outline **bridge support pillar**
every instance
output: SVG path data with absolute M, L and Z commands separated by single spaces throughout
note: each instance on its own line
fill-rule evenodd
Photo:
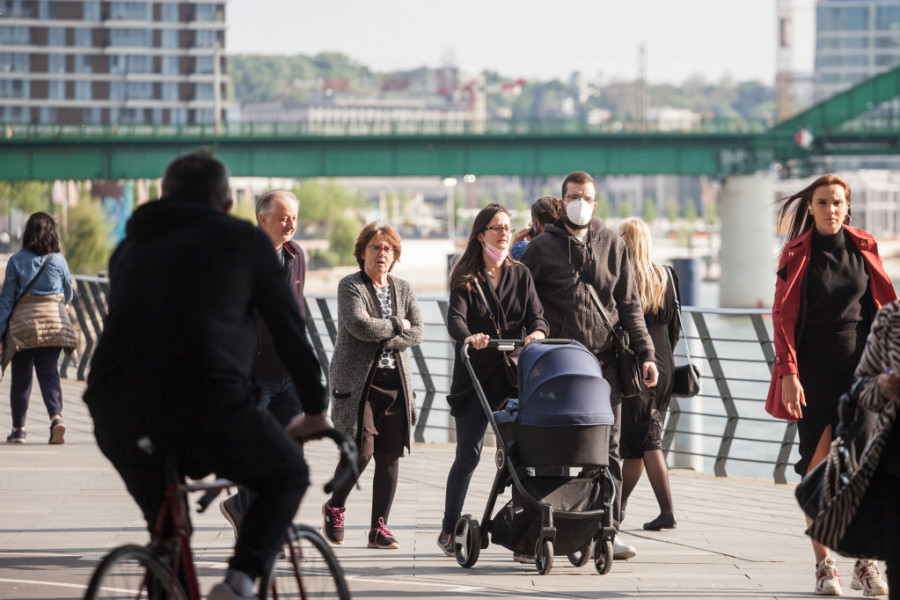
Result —
M 773 176 L 765 172 L 751 175 L 739 175 L 727 177 L 720 193 L 721 244 L 720 257 L 720 306 L 724 308 L 754 308 L 770 306 L 773 298 L 776 264 L 773 252 L 774 238 Z

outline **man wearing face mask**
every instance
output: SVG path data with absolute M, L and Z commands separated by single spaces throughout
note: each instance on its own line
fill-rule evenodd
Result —
M 619 491 L 622 485 L 621 459 L 619 453 L 621 404 L 622 400 L 612 335 L 594 304 L 587 286 L 593 287 L 613 325 L 619 321 L 630 336 L 630 344 L 642 364 L 643 382 L 649 387 L 656 385 L 658 375 L 652 342 L 645 325 L 640 298 L 624 243 L 619 235 L 593 216 L 596 206 L 596 187 L 590 175 L 582 171 L 574 171 L 563 180 L 559 220 L 544 227 L 544 235 L 536 236 L 526 249 L 521 261 L 531 270 L 536 290 L 544 308 L 544 315 L 550 326 L 550 338 L 572 338 L 585 345 L 601 363 L 604 377 L 611 386 L 611 402 L 615 420 L 610 436 L 609 467 Z M 634 547 L 623 543 L 617 534 L 614 541 L 614 558 L 619 559 L 631 558 L 637 553 Z M 617 530 L 621 519 L 621 493 L 616 493 L 613 509 L 613 522 Z

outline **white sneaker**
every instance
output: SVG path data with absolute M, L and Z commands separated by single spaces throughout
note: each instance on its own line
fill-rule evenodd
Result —
M 613 543 L 613 558 L 616 560 L 623 560 L 631 558 L 636 555 L 636 547 L 623 543 L 617 534 L 614 538 Z
M 853 576 L 850 587 L 854 590 L 863 590 L 863 595 L 868 597 L 888 595 L 889 591 L 888 586 L 882 577 L 875 560 L 857 560 L 854 566 L 853 572 Z
M 834 559 L 830 556 L 826 556 L 816 567 L 816 578 L 815 593 L 819 595 L 827 595 L 838 596 L 842 595 L 842 589 Z
M 220 582 L 211 589 L 207 597 L 208 600 L 257 600 L 257 596 L 254 595 L 248 596 L 238 594 L 231 586 L 224 582 Z

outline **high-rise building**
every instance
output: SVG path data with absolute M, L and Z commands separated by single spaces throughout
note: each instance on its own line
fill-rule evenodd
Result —
M 0 122 L 42 124 L 188 124 L 216 122 L 216 111 L 224 115 L 221 100 L 224 91 L 225 1 L 199 2 L 190 0 L 118 1 L 0 0 Z
M 821 101 L 864 80 L 900 64 L 900 0 L 817 0 L 816 9 L 815 100 Z

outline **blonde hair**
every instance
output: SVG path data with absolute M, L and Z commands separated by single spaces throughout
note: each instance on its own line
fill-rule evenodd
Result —
M 625 242 L 627 251 L 641 299 L 644 314 L 654 314 L 663 308 L 668 282 L 668 275 L 663 267 L 651 260 L 652 244 L 649 228 L 642 220 L 633 217 L 625 220 L 621 223 L 619 230 Z

